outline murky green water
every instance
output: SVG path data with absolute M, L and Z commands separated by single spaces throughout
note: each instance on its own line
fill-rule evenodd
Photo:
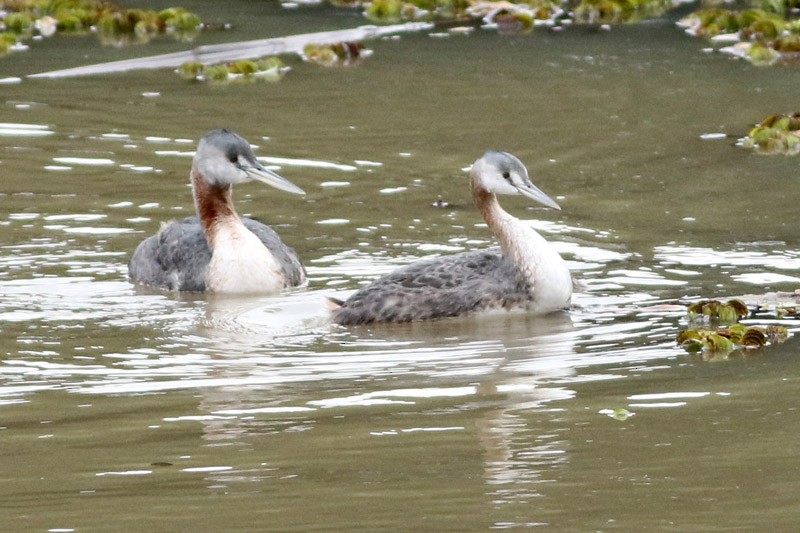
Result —
M 683 313 L 641 309 L 687 297 L 720 297 L 795 288 L 800 260 L 796 226 L 797 159 L 757 156 L 733 145 L 752 123 L 770 113 L 795 111 L 800 70 L 760 69 L 711 53 L 665 20 L 603 32 L 580 28 L 507 37 L 488 32 L 445 38 L 414 35 L 369 44 L 375 54 L 353 69 L 326 69 L 297 62 L 282 82 L 218 87 L 190 84 L 164 71 L 2 85 L 0 125 L 0 452 L 3 456 L 0 519 L 15 530 L 384 530 L 475 531 L 495 529 L 724 531 L 792 527 L 800 518 L 796 492 L 800 426 L 797 339 L 748 357 L 708 363 L 673 346 Z M 510 198 L 503 203 L 555 242 L 586 287 L 569 314 L 543 318 L 514 315 L 345 330 L 326 323 L 325 295 L 345 296 L 362 282 L 417 258 L 489 245 L 492 240 L 471 204 L 463 169 L 490 147 L 511 151 L 527 163 L 535 182 L 563 205 L 557 214 Z M 230 299 L 182 298 L 136 290 L 126 280 L 126 261 L 137 243 L 163 222 L 193 211 L 187 177 L 195 140 L 209 128 L 231 127 L 259 146 L 257 155 L 287 158 L 280 172 L 309 192 L 300 199 L 254 184 L 236 188 L 238 210 L 272 224 L 308 265 L 310 288 L 277 297 Z M 206 36 L 194 45 L 357 26 L 358 15 L 315 8 L 285 11 L 263 3 L 186 3 L 207 20 L 233 21 L 236 30 Z M 92 38 L 49 40 L 2 62 L 2 77 L 183 49 L 181 45 L 161 40 L 145 48 L 98 51 Z M 621 408 L 636 414 L 621 422 L 601 412 Z M 726 133 L 726 139 L 702 140 L 706 133 Z

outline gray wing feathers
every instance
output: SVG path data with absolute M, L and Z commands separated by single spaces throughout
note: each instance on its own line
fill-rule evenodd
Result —
M 197 217 L 189 217 L 169 224 L 158 233 L 144 240 L 136 249 L 129 264 L 129 274 L 133 281 L 167 290 L 201 292 L 206 288 L 206 274 L 211 258 L 211 253 Z
M 268 226 L 264 224 L 249 218 L 243 218 L 242 221 L 247 228 L 256 235 L 277 260 L 287 278 L 289 286 L 297 286 L 304 282 L 306 278 L 306 272 L 297 254 L 292 248 L 283 243 L 277 233 Z
M 353 295 L 337 309 L 333 311 L 333 321 L 342 324 L 362 324 L 376 321 L 393 322 L 405 322 L 440 317 L 457 316 L 492 308 L 510 308 L 523 305 L 530 300 L 531 287 L 529 283 L 510 262 L 505 259 L 499 249 L 490 249 L 459 254 L 416 263 L 400 269 L 379 279 Z
M 136 249 L 129 264 L 129 273 L 132 281 L 172 291 L 201 292 L 206 290 L 206 276 L 212 253 L 209 248 L 198 217 L 189 217 L 171 223 L 158 233 L 144 240 Z M 257 236 L 272 253 L 282 268 L 291 286 L 299 285 L 305 278 L 305 271 L 294 250 L 283 244 L 278 236 L 271 228 L 251 219 L 242 219 L 246 227 Z

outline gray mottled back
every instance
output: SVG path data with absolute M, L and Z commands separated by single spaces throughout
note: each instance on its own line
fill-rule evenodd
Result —
M 143 241 L 134 252 L 129 265 L 129 274 L 132 281 L 163 289 L 176 291 L 201 292 L 206 291 L 206 277 L 212 254 L 205 237 L 199 219 L 195 216 L 172 222 L 159 233 Z M 247 217 L 242 220 L 247 229 L 254 233 L 274 256 L 283 270 L 290 286 L 297 286 L 305 280 L 305 270 L 293 249 L 283 244 L 279 236 L 268 226 Z
M 531 288 L 529 283 L 513 265 L 503 257 L 499 247 L 486 250 L 474 251 L 418 262 L 399 269 L 379 279 L 353 295 L 332 313 L 333 320 L 339 324 L 350 325 L 374 322 L 405 322 L 442 317 L 458 316 L 492 308 L 507 309 L 526 305 L 530 300 Z

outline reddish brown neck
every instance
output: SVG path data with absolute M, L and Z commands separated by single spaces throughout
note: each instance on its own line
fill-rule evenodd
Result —
M 224 186 L 217 186 L 208 183 L 193 166 L 190 176 L 193 189 L 193 194 L 197 213 L 201 221 L 205 235 L 210 247 L 214 248 L 215 225 L 226 219 L 238 218 L 233 204 L 230 185 Z
M 478 210 L 491 229 L 497 234 L 499 220 L 506 212 L 501 208 L 494 193 L 488 191 L 479 184 L 477 179 L 473 176 L 471 180 L 471 185 L 473 198 Z
M 477 180 L 473 177 L 471 181 L 472 192 L 473 198 L 479 212 L 486 222 L 492 232 L 498 239 L 505 254 L 508 255 L 511 250 L 511 246 L 510 237 L 504 223 L 508 219 L 508 214 L 500 205 L 495 194 L 488 191 L 478 184 Z

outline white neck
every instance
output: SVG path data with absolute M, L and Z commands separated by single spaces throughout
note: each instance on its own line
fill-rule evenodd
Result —
M 488 225 L 500 242 L 504 256 L 514 264 L 529 281 L 531 285 L 531 296 L 535 310 L 546 312 L 568 307 L 572 292 L 572 282 L 568 267 L 563 259 L 553 247 L 531 227 L 503 210 L 494 194 L 474 185 L 473 195 L 479 210 Z

